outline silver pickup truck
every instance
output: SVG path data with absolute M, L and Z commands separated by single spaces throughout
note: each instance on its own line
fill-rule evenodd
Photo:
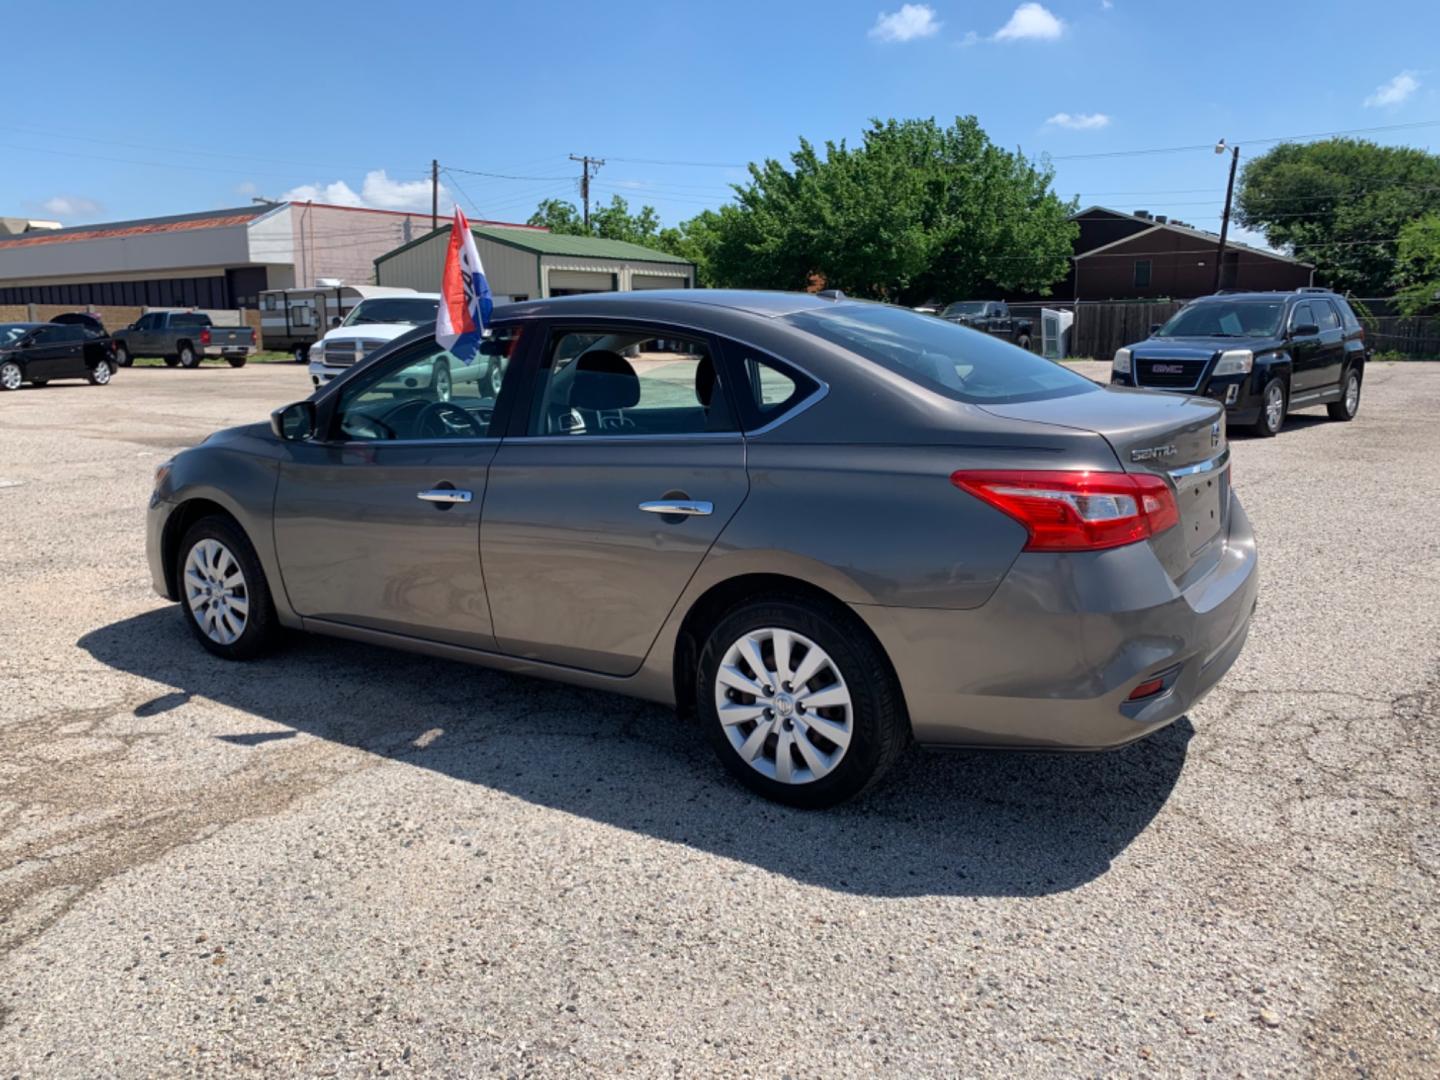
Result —
M 161 357 L 168 366 L 196 367 L 207 357 L 223 358 L 233 367 L 242 367 L 255 349 L 255 330 L 249 327 L 215 327 L 207 314 L 190 312 L 156 311 L 146 313 L 135 323 L 114 333 L 115 357 L 118 366 L 129 367 L 135 357 Z

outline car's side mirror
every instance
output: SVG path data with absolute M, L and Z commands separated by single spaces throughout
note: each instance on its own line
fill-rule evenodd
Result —
M 1156 334 L 1161 328 L 1162 324 L 1158 323 L 1150 324 L 1149 333 L 1152 335 Z
M 1318 325 L 1313 323 L 1304 323 L 1293 326 L 1291 332 L 1293 337 L 1305 337 L 1318 335 L 1319 331 Z
M 343 321 L 340 316 L 332 316 L 330 323 L 331 328 L 337 328 L 341 326 Z
M 315 407 L 313 401 L 303 400 L 274 410 L 270 416 L 271 428 L 277 438 L 286 441 L 305 441 L 315 437 L 317 421 Z

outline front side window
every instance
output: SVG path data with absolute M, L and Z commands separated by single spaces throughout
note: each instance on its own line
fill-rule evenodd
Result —
M 681 436 L 737 430 L 732 413 L 720 386 L 715 362 L 707 342 L 682 335 L 657 336 L 652 332 L 578 328 L 554 333 L 535 387 L 527 433 L 533 436 Z
M 975 404 L 996 404 L 1045 399 L 1100 391 L 1097 384 L 1067 368 L 980 331 L 883 304 L 841 303 L 819 310 L 797 313 L 784 317 L 791 325 L 955 400 Z
M 431 337 L 415 343 L 358 375 L 342 388 L 333 423 L 340 439 L 351 441 L 403 441 L 490 438 L 497 397 L 512 356 L 516 355 L 520 337 L 519 327 L 494 328 L 479 353 L 468 365 L 444 349 Z
M 1292 332 L 1301 326 L 1318 326 L 1316 317 L 1310 304 L 1307 302 L 1296 305 L 1292 313 L 1290 324 Z
M 0 325 L 0 348 L 12 345 L 21 338 L 29 331 L 30 327 L 21 324 L 19 325 Z

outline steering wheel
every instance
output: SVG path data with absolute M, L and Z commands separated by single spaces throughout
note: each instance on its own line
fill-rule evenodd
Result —
M 418 438 L 485 437 L 486 431 L 467 410 L 449 401 L 429 402 L 416 416 L 415 428 Z

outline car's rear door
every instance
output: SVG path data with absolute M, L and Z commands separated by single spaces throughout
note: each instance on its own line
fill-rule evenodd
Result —
M 1340 381 L 1341 371 L 1345 358 L 1345 333 L 1341 325 L 1339 314 L 1331 301 L 1323 297 L 1315 297 L 1310 301 L 1312 309 L 1315 313 L 1319 330 L 1319 342 L 1314 373 L 1314 388 L 1320 390 L 1337 385 Z
M 37 329 L 32 336 L 29 347 L 24 352 L 26 378 L 42 381 L 66 377 L 68 373 L 67 356 L 71 345 L 78 344 L 67 340 L 69 330 L 78 332 L 78 328 L 48 324 Z
M 530 384 L 529 399 L 491 463 L 480 546 L 496 637 L 502 652 L 616 676 L 637 671 L 664 621 L 708 550 L 748 494 L 744 444 L 717 368 L 715 343 L 706 335 L 647 323 L 596 323 L 552 323 Z
M 319 408 L 328 438 L 285 444 L 288 457 L 280 466 L 273 527 L 286 595 L 295 611 L 308 620 L 382 631 L 477 649 L 495 649 L 480 556 L 480 514 L 508 391 L 503 382 L 499 401 L 481 396 L 478 383 L 455 383 L 448 399 L 437 396 L 433 374 L 436 364 L 462 365 L 427 336 L 347 379 Z M 492 341 L 506 363 L 524 341 L 520 331 L 501 323 L 493 328 Z

